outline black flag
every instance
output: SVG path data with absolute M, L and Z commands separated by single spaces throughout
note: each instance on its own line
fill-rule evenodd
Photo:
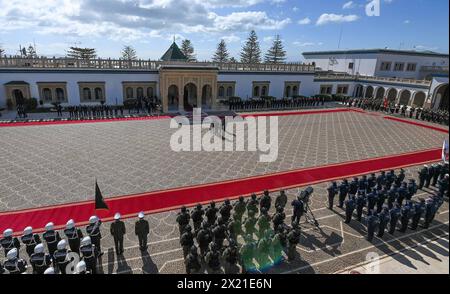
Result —
M 105 202 L 99 187 L 96 180 L 95 187 L 95 208 L 96 210 L 103 209 L 109 210 L 109 208 L 107 204 Z

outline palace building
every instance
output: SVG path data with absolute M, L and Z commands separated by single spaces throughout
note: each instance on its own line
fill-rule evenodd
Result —
M 299 96 L 329 95 L 338 94 L 363 98 L 386 98 L 391 101 L 405 105 L 437 109 L 448 108 L 449 103 L 448 90 L 448 77 L 449 55 L 430 52 L 406 51 L 384 49 L 316 52 L 308 52 L 303 54 L 308 63 L 260 64 L 196 62 L 188 62 L 175 41 L 159 61 L 143 60 L 117 60 L 109 59 L 77 60 L 66 58 L 26 58 L 7 56 L 0 57 L 0 107 L 13 106 L 28 98 L 36 98 L 40 107 L 49 107 L 55 102 L 63 105 L 96 104 L 102 101 L 111 105 L 122 104 L 128 99 L 139 99 L 146 98 L 157 99 L 161 102 L 164 112 L 176 112 L 189 111 L 194 107 L 200 106 L 204 109 L 216 109 L 221 102 L 239 96 L 242 100 L 272 96 L 278 99 Z

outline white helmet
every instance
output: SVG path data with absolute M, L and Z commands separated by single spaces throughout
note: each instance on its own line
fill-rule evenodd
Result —
M 18 253 L 17 248 L 14 248 L 10 250 L 7 254 L 7 260 L 10 260 L 16 258 Z
M 47 268 L 44 272 L 44 274 L 55 274 L 54 268 L 52 267 Z
M 144 218 L 145 215 L 144 212 L 141 211 L 140 213 L 139 211 L 138 218 L 142 219 L 143 218 Z
M 44 252 L 44 246 L 41 242 L 40 244 L 37 244 L 34 249 L 34 253 L 39 254 Z
M 83 272 L 86 271 L 86 265 L 85 261 L 82 261 L 78 262 L 75 269 L 77 273 Z
M 66 248 L 66 244 L 67 246 L 66 240 L 62 239 L 64 240 L 60 240 L 57 245 L 57 249 L 60 250 L 62 250 Z
M 24 235 L 28 235 L 32 234 L 33 230 L 34 229 L 30 226 L 29 226 L 25 228 L 23 232 Z
M 3 236 L 4 237 L 11 237 L 13 234 L 13 230 L 9 228 L 5 230 L 4 229 Z
M 428 168 L 428 165 L 424 165 L 425 168 Z
M 92 224 L 96 223 L 98 221 L 98 217 L 96 216 L 91 216 L 89 219 L 89 223 Z
M 114 220 L 120 220 L 121 216 L 121 214 L 120 213 L 116 213 L 114 216 Z
M 91 245 L 91 238 L 88 236 L 87 236 L 83 238 L 81 242 L 81 246 L 84 246 Z
M 46 231 L 50 231 L 54 229 L 54 225 L 53 222 L 50 222 L 45 225 L 45 229 Z
M 66 224 L 66 228 L 69 229 L 71 229 L 75 227 L 75 223 L 73 219 L 70 219 Z

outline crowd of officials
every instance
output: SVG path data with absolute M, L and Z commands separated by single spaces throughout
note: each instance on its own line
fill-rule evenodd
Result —
M 78 227 L 72 219 L 68 221 L 65 228 L 61 233 L 55 229 L 53 223 L 48 223 L 42 236 L 33 232 L 33 227 L 26 227 L 21 237 L 15 237 L 12 229 L 6 229 L 0 241 L 1 246 L 4 250 L 6 259 L 4 263 L 0 263 L 0 274 L 21 274 L 27 272 L 28 267 L 31 266 L 33 274 L 97 274 L 97 263 L 99 259 L 103 254 L 101 247 L 101 229 L 102 221 L 96 216 L 92 216 L 89 220 L 89 224 L 85 229 L 85 233 Z M 115 251 L 118 256 L 123 255 L 124 251 L 123 243 L 126 232 L 126 228 L 124 223 L 121 219 L 120 213 L 115 213 L 114 220 L 110 225 L 110 232 L 114 240 L 115 246 Z M 149 224 L 145 219 L 145 214 L 141 211 L 138 215 L 138 219 L 135 224 L 135 233 L 138 237 L 140 250 L 145 251 L 147 248 L 147 237 L 150 231 Z M 25 246 L 25 249 L 29 259 L 19 256 L 21 245 Z
M 385 103 L 383 99 L 368 98 L 364 99 L 358 98 L 350 98 L 348 97 L 343 100 L 344 104 L 350 107 L 357 107 L 363 109 L 363 110 L 380 111 L 393 114 L 398 114 L 404 117 L 414 118 L 418 120 L 426 121 L 445 125 L 449 126 L 449 113 L 448 109 L 443 109 L 435 110 L 403 105 L 392 103 Z
M 261 271 L 283 261 L 286 257 L 290 262 L 298 256 L 296 248 L 300 241 L 301 231 L 300 225 L 302 217 L 308 212 L 308 200 L 301 194 L 291 202 L 292 210 L 290 225 L 286 224 L 286 216 L 285 209 L 289 199 L 283 190 L 275 198 L 273 205 L 276 212 L 269 214 L 272 204 L 272 198 L 266 190 L 259 199 L 254 193 L 247 201 L 242 197 L 233 203 L 227 199 L 218 208 L 213 200 L 205 209 L 200 203 L 190 211 L 183 206 L 176 219 L 179 226 L 180 238 L 187 273 L 232 273 Z M 429 228 L 449 191 L 448 162 L 422 167 L 418 173 L 419 183 L 412 179 L 405 181 L 405 173 L 403 169 L 397 173 L 393 170 L 354 178 L 351 182 L 344 178 L 341 183 L 332 182 L 328 189 L 328 208 L 333 209 L 336 195 L 339 207 L 345 210 L 345 223 L 350 224 L 354 218 L 367 226 L 367 240 L 372 241 L 375 235 L 382 239 L 386 231 L 393 236 L 397 230 L 403 234 L 407 229 L 416 230 L 421 222 L 424 228 Z M 81 274 L 97 274 L 97 261 L 102 254 L 101 247 L 101 219 L 92 215 L 84 233 L 78 228 L 73 220 L 69 220 L 62 234 L 54 228 L 53 223 L 48 223 L 42 236 L 34 232 L 31 227 L 25 228 L 21 237 L 15 237 L 11 229 L 6 229 L 0 241 L 7 260 L 0 264 L 0 273 L 18 274 L 25 273 L 30 264 L 34 274 L 76 273 Z M 124 249 L 123 245 L 126 229 L 120 214 L 116 213 L 110 227 L 110 232 L 114 240 L 116 255 L 123 255 Z M 135 226 L 135 233 L 139 240 L 139 246 L 144 252 L 147 248 L 147 237 L 150 231 L 144 213 L 140 211 Z M 412 199 L 417 191 L 431 186 L 437 187 L 437 191 L 426 199 Z M 19 250 L 23 244 L 29 260 L 19 256 Z

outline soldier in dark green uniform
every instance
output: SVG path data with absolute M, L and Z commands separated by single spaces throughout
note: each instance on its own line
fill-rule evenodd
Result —
M 194 245 L 193 245 L 190 250 L 189 254 L 187 255 L 185 260 L 186 272 L 188 274 L 194 274 L 199 272 L 201 268 L 200 259 L 198 255 L 197 247 Z
M 295 259 L 296 252 L 296 247 L 299 242 L 300 236 L 300 227 L 297 225 L 299 224 L 293 224 L 293 226 L 287 236 L 288 242 L 288 251 L 287 256 L 288 254 L 288 260 L 291 261 Z
M 199 230 L 203 220 L 203 217 L 205 213 L 203 209 L 201 204 L 197 204 L 197 206 L 192 210 L 191 214 L 191 218 L 193 222 L 194 226 L 194 231 L 196 231 L 197 232 Z
M 180 235 L 183 234 L 184 230 L 185 227 L 189 224 L 190 218 L 189 212 L 186 207 L 183 206 L 181 209 L 180 213 L 178 213 L 176 220 L 179 225 L 179 229 Z
M 242 217 L 246 210 L 246 204 L 244 199 L 245 198 L 241 196 L 238 201 L 234 203 L 233 211 L 234 211 L 233 217 L 239 219 L 239 221 L 242 221 Z
M 281 207 L 284 209 L 287 203 L 287 196 L 285 192 L 285 191 L 282 190 L 278 196 L 276 197 L 275 202 L 275 206 L 276 208 Z

